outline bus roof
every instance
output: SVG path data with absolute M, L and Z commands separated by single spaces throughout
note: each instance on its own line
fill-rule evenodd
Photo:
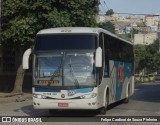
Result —
M 59 34 L 64 33 L 62 34 L 67 33 L 89 33 L 100 34 L 98 33 L 102 32 L 111 36 L 118 39 L 133 45 L 130 41 L 125 40 L 110 32 L 101 28 L 97 28 L 85 27 L 60 27 L 58 28 L 52 28 L 40 30 L 37 34 L 37 35 L 42 34 Z

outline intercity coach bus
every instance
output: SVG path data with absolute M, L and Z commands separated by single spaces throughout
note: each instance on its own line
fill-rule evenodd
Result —
M 32 89 L 33 93 L 33 105 L 35 109 L 48 109 L 49 111 L 53 111 L 61 109 L 76 109 L 80 110 L 82 109 L 95 110 L 99 110 L 101 114 L 105 114 L 108 105 L 115 102 L 122 100 L 128 101 L 129 97 L 133 94 L 134 90 L 134 57 L 133 44 L 130 42 L 122 39 L 111 33 L 110 32 L 100 28 L 78 27 L 64 27 L 60 28 L 55 28 L 45 29 L 38 32 L 36 38 L 34 49 L 30 49 L 26 50 L 23 56 L 23 68 L 28 70 L 29 66 L 29 57 L 32 52 L 33 58 L 33 85 Z

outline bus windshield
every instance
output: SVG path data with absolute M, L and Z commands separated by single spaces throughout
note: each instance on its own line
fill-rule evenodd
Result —
M 95 86 L 96 84 L 95 76 L 94 57 L 94 52 L 92 51 L 82 51 L 84 52 L 78 51 L 59 51 L 61 52 L 45 53 L 38 53 L 36 57 L 36 63 L 35 72 L 36 80 L 35 84 L 47 86 L 72 86 L 76 87 L 87 86 Z

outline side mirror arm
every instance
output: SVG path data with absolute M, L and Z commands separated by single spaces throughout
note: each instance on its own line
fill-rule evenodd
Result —
M 102 49 L 103 48 L 99 47 L 96 49 L 95 62 L 95 66 L 98 67 L 102 67 Z
M 31 52 L 32 54 L 32 49 L 30 48 L 26 50 L 23 55 L 22 66 L 23 64 L 23 69 L 29 69 L 29 59 Z

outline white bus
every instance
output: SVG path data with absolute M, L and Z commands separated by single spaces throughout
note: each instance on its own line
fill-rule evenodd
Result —
M 28 62 L 30 54 L 33 53 L 33 96 L 33 105 L 35 109 L 49 109 L 49 111 L 53 111 L 59 109 L 79 109 L 99 110 L 101 114 L 105 114 L 108 105 L 123 99 L 129 100 L 127 99 L 133 94 L 134 88 L 134 56 L 133 45 L 129 42 L 120 38 L 113 34 L 103 29 L 99 28 L 75 27 L 63 27 L 61 28 L 56 28 L 46 29 L 42 30 L 37 33 L 35 46 L 33 50 L 31 49 L 26 50 L 23 57 L 23 68 L 28 70 Z

